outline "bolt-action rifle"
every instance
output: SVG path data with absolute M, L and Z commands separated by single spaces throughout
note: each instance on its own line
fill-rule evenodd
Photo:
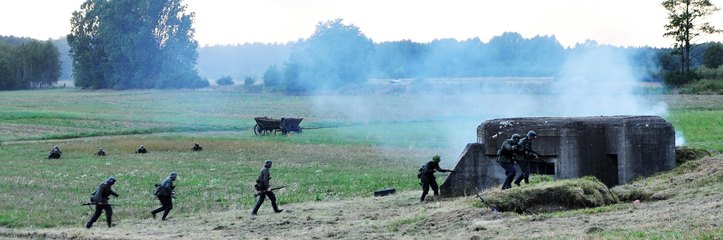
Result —
M 280 187 L 271 188 L 271 189 L 267 191 L 271 192 L 284 188 L 286 187 L 284 186 L 280 186 Z M 268 192 L 265 190 L 263 191 L 257 191 L 254 193 L 254 197 L 256 197 L 260 195 L 265 192 Z
M 489 207 L 491 211 L 496 212 L 497 212 L 497 209 L 493 206 L 485 202 L 485 201 L 481 195 L 480 196 L 479 191 L 476 187 L 475 190 L 475 192 L 476 196 L 480 199 L 481 203 Z

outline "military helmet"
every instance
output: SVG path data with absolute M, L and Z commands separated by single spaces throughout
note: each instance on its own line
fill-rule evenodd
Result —
M 116 181 L 115 177 L 111 176 L 106 180 L 107 183 L 112 185 L 112 183 L 113 185 Z
M 537 135 L 535 131 L 530 130 L 529 132 L 528 130 L 527 137 L 536 137 Z
M 514 133 L 511 137 L 511 139 L 517 139 L 518 140 L 522 137 L 520 135 L 515 133 L 515 135 Z
M 175 172 L 171 172 L 169 175 L 170 178 L 174 180 L 177 178 L 177 173 Z
M 271 165 L 273 163 L 272 160 L 266 160 L 264 163 L 264 165 Z
M 441 157 L 438 155 L 434 155 L 436 156 L 433 156 L 432 160 L 435 162 L 439 162 L 441 161 Z

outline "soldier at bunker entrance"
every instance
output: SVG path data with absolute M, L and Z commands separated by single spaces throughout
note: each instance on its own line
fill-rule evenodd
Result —
M 498 152 L 498 158 L 497 160 L 504 169 L 505 171 L 506 178 L 502 186 L 502 190 L 511 188 L 512 181 L 514 180 L 516 174 L 516 170 L 514 166 L 515 155 L 518 150 L 518 145 L 520 138 L 520 134 L 513 134 L 510 139 L 504 140 Z
M 420 179 L 420 184 L 422 187 L 423 192 L 420 199 L 420 202 L 424 202 L 426 196 L 427 196 L 430 186 L 432 189 L 435 197 L 438 197 L 439 193 L 438 188 L 439 188 L 434 175 L 435 171 L 444 172 L 453 172 L 449 169 L 444 169 L 440 168 L 439 163 L 441 161 L 441 157 L 439 155 L 435 155 L 432 160 L 428 162 L 420 168 L 418 176 Z

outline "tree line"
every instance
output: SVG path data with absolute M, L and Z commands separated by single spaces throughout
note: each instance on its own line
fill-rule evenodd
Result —
M 51 40 L 41 41 L 35 39 L 9 36 L 0 36 L 0 90 L 10 90 L 40 88 L 52 86 L 59 79 L 60 73 L 60 53 Z

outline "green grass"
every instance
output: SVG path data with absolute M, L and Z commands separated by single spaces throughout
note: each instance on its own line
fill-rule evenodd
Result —
M 247 210 L 253 202 L 252 187 L 264 159 L 275 160 L 272 184 L 288 186 L 277 194 L 281 204 L 309 201 L 325 201 L 360 196 L 371 196 L 374 190 L 393 187 L 400 191 L 419 190 L 415 171 L 434 154 L 442 154 L 442 167 L 450 168 L 466 144 L 475 140 L 476 127 L 493 109 L 484 104 L 477 106 L 457 105 L 453 96 L 438 96 L 432 99 L 414 95 L 381 95 L 365 98 L 356 96 L 344 97 L 326 96 L 317 98 L 266 94 L 251 95 L 236 92 L 176 91 L 86 91 L 61 89 L 57 90 L 0 92 L 0 142 L 0 176 L 0 226 L 19 227 L 46 227 L 81 224 L 90 214 L 90 209 L 82 206 L 99 182 L 112 175 L 118 178 L 116 189 L 122 196 L 110 201 L 121 205 L 115 208 L 117 219 L 150 217 L 149 211 L 159 204 L 152 194 L 154 184 L 171 171 L 179 172 L 176 204 L 171 214 L 180 217 L 201 213 L 237 209 Z M 686 104 L 672 105 L 669 119 L 678 130 L 682 130 L 690 146 L 721 151 L 723 147 L 720 127 L 723 108 L 715 96 L 706 96 L 699 99 L 684 98 Z M 251 130 L 256 116 L 283 117 L 304 117 L 302 134 L 255 137 Z M 416 101 L 439 101 L 442 111 L 434 112 L 410 107 Z M 46 160 L 47 154 L 53 145 L 59 145 L 65 154 L 61 160 Z M 102 159 L 92 155 L 98 147 L 103 147 L 110 155 Z M 146 155 L 131 154 L 141 143 L 151 151 Z M 61 139 L 53 142 L 39 142 L 7 143 L 7 141 Z M 203 152 L 190 152 L 193 141 L 205 147 Z M 481 100 L 496 101 L 500 97 L 490 96 Z M 543 107 L 550 96 L 540 96 Z M 409 224 L 400 221 L 398 228 Z M 98 136 L 94 138 L 72 138 Z

